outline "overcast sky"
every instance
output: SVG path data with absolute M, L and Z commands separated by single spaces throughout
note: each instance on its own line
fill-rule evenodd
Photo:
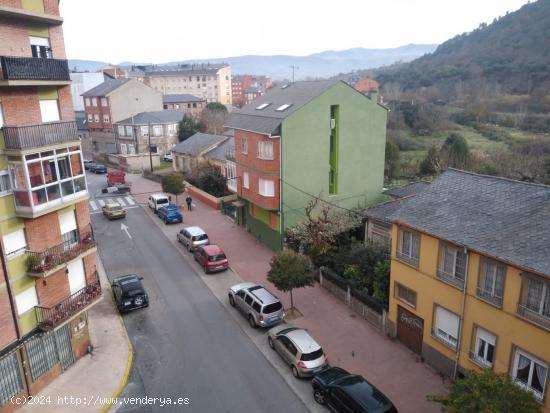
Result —
M 174 0 L 65 0 L 60 2 L 68 58 L 106 61 L 110 63 L 119 63 L 123 61 L 163 63 L 169 61 L 227 57 L 251 54 L 267 55 L 278 54 L 305 55 L 327 50 L 342 50 L 355 47 L 378 48 L 391 48 L 411 43 L 438 44 L 458 34 L 475 29 L 482 22 L 490 23 L 495 18 L 520 8 L 528 0 L 324 0 L 212 0 L 204 1 Z

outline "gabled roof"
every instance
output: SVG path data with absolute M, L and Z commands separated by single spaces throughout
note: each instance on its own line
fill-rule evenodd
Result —
M 193 156 L 198 156 L 202 154 L 207 150 L 211 150 L 218 145 L 227 140 L 230 139 L 228 136 L 209 134 L 198 132 L 176 145 L 172 150 L 172 152 Z
M 228 160 L 228 152 L 234 152 L 235 145 L 234 144 L 234 139 L 231 138 L 224 141 L 214 148 L 204 154 L 205 157 L 222 161 Z
M 206 100 L 190 94 L 189 94 L 170 94 L 166 95 L 163 95 L 163 103 L 178 103 L 199 102 Z
M 169 123 L 174 123 L 179 122 L 183 119 L 184 113 L 180 111 L 176 110 L 164 110 L 162 111 L 142 112 L 137 114 L 132 117 L 114 123 L 117 124 L 140 125 L 154 124 Z
M 109 79 L 87 91 L 80 96 L 107 96 L 114 91 L 126 83 L 133 79 Z
M 370 207 L 363 210 L 362 213 L 363 217 L 374 219 L 391 225 L 390 217 L 401 207 L 401 203 L 405 198 L 400 198 L 396 199 L 393 199 Z
M 258 97 L 251 103 L 245 106 L 238 111 L 232 113 L 225 126 L 231 128 L 244 130 L 266 134 L 273 134 L 281 124 L 283 120 L 339 82 L 336 80 L 326 80 L 324 81 L 302 81 L 284 85 L 270 89 L 263 95 Z M 276 110 L 283 108 L 283 105 L 291 105 L 283 110 Z
M 430 182 L 424 181 L 417 181 L 419 182 L 414 182 L 403 186 L 390 189 L 386 190 L 384 193 L 391 196 L 395 198 L 401 198 L 417 194 L 422 191 L 430 185 Z
M 402 200 L 400 208 L 389 217 L 393 222 L 404 224 L 421 231 L 515 265 L 521 268 L 550 276 L 550 186 L 528 183 L 503 178 L 481 175 L 452 169 L 447 171 L 416 196 Z

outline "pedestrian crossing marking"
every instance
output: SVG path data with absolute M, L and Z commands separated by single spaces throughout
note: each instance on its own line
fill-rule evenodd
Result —
M 132 199 L 132 198 L 128 196 L 126 197 L 125 198 L 125 199 L 128 203 L 130 205 L 134 205 L 135 203 Z
M 108 200 L 107 200 L 109 204 L 115 203 L 113 202 L 115 201 L 111 198 L 108 198 Z
M 92 209 L 93 211 L 94 209 L 94 211 L 98 209 L 98 208 L 95 202 L 94 201 L 90 201 L 90 205 Z
M 89 203 L 91 210 L 95 211 L 109 203 L 117 203 L 123 207 L 129 207 L 136 206 L 136 202 L 130 195 L 125 197 L 112 198 L 102 199 L 90 200 Z M 98 206 L 99 203 L 99 208 Z
M 98 200 L 98 202 L 101 207 L 105 206 L 105 202 L 102 200 Z
M 126 205 L 125 204 L 122 198 L 118 198 L 116 199 L 118 204 L 122 206 Z

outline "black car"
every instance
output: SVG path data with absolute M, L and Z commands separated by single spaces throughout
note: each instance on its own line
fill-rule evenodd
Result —
M 84 159 L 84 166 L 85 170 L 89 170 L 94 164 L 94 161 L 90 160 Z
M 327 406 L 337 413 L 345 412 L 366 413 L 398 413 L 397 410 L 389 399 L 375 387 L 361 376 L 352 374 L 343 369 L 336 367 L 331 367 L 321 372 L 315 376 L 312 382 L 315 400 L 319 403 Z
M 100 174 L 107 173 L 107 168 L 105 165 L 97 163 L 95 163 L 91 165 L 89 169 L 90 171 L 96 174 Z
M 111 286 L 116 304 L 118 309 L 121 313 L 148 306 L 149 305 L 148 296 L 141 282 L 143 278 L 133 274 L 113 278 Z

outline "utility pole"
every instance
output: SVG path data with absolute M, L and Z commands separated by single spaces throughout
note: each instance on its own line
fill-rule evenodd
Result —
M 149 149 L 150 167 L 150 171 L 152 174 L 153 170 L 152 151 L 151 144 L 151 134 L 152 132 L 150 123 L 148 123 L 148 143 Z
M 299 67 L 295 65 L 291 65 L 289 66 L 292 70 L 292 83 L 294 83 L 295 79 L 295 70 L 298 70 L 299 68 Z

